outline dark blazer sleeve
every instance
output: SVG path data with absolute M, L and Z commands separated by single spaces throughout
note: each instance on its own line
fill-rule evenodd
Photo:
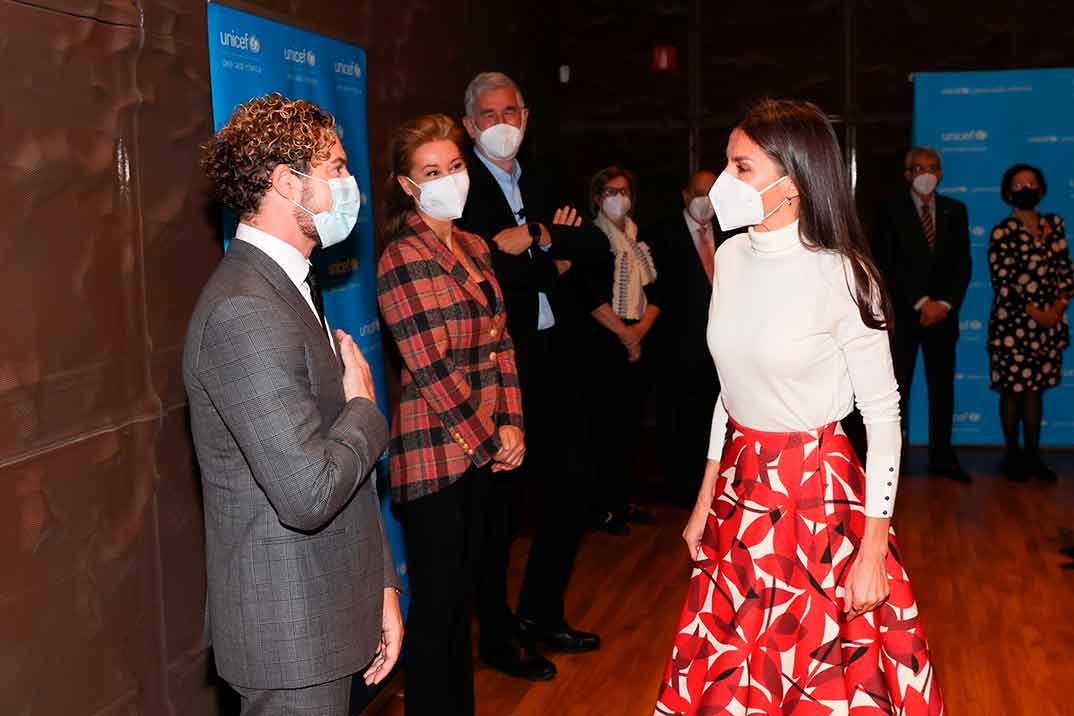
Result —
M 524 253 L 520 255 L 513 255 L 502 251 L 490 240 L 491 261 L 496 277 L 502 288 L 507 291 L 531 291 L 549 293 L 555 288 L 559 273 L 550 254 L 536 248 L 532 250 L 532 258 Z
M 900 234 L 901 229 L 899 213 L 905 208 L 899 201 L 885 206 L 878 211 L 872 232 L 874 253 L 884 275 L 889 289 L 896 301 L 903 304 L 900 308 L 911 308 L 915 303 L 928 294 L 925 283 L 926 277 L 919 267 L 915 267 L 906 242 Z
M 609 252 L 608 241 L 601 231 L 594 225 L 586 221 L 580 227 L 574 227 L 546 224 L 552 240 L 548 253 L 555 259 L 568 260 L 574 263 L 589 264 L 601 263 L 607 256 Z
M 431 266 L 434 262 L 404 240 L 388 244 L 378 264 L 378 302 L 384 319 L 397 344 L 401 359 L 413 376 L 420 393 L 448 430 L 460 436 L 473 449 L 472 462 L 479 467 L 487 464 L 502 447 L 494 426 L 485 426 L 478 413 L 478 400 L 467 378 L 444 349 L 450 344 L 445 321 L 433 282 Z
M 372 401 L 358 398 L 349 401 L 323 436 L 320 412 L 311 387 L 303 330 L 266 299 L 249 295 L 225 298 L 209 313 L 194 366 L 200 381 L 249 463 L 254 478 L 262 488 L 282 524 L 297 530 L 312 532 L 328 523 L 346 504 L 388 445 L 388 423 Z M 213 344 L 212 358 L 203 348 Z
M 943 281 L 938 295 L 931 298 L 944 301 L 951 304 L 953 312 L 958 312 L 966 294 L 972 273 L 972 263 L 967 210 L 965 204 L 956 200 L 948 199 L 950 210 L 948 230 L 954 257 L 951 269 Z

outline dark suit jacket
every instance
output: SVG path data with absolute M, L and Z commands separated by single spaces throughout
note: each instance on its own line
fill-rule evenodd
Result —
M 189 400 L 191 425 L 201 474 L 205 519 L 208 588 L 207 613 L 218 673 L 231 684 L 256 689 L 285 689 L 305 687 L 352 675 L 371 661 L 381 637 L 383 589 L 399 584 L 383 525 L 374 480 L 367 478 L 388 443 L 387 421 L 372 402 L 362 399 L 345 400 L 340 363 L 314 313 L 282 268 L 259 248 L 236 239 L 203 290 L 190 323 L 183 358 L 183 376 Z
M 529 253 L 513 256 L 499 250 L 492 238 L 501 231 L 517 225 L 517 221 L 499 185 L 487 167 L 472 151 L 467 154 L 470 188 L 463 216 L 455 223 L 459 228 L 482 237 L 488 243 L 496 276 L 503 291 L 508 315 L 508 330 L 517 348 L 516 358 L 520 375 L 527 372 L 526 347 L 537 333 L 538 311 L 538 292 L 549 294 L 558 325 L 571 319 L 569 314 L 578 310 L 573 296 L 580 290 L 572 270 L 560 277 L 553 260 L 559 259 L 580 263 L 596 263 L 605 259 L 610 249 L 604 235 L 588 222 L 577 228 L 552 225 L 553 213 L 567 202 L 560 187 L 534 163 L 523 163 L 519 184 L 527 221 L 545 224 L 553 240 L 548 251 L 535 248 Z
M 914 305 L 924 296 L 951 303 L 951 317 L 956 318 L 968 287 L 972 268 L 967 210 L 962 202 L 936 193 L 936 245 L 931 251 L 916 208 L 908 189 L 893 201 L 881 208 L 872 235 L 873 249 L 879 267 L 886 280 L 898 316 L 914 315 Z
M 695 384 L 699 378 L 715 380 L 715 370 L 707 344 L 706 335 L 712 288 L 697 251 L 685 219 L 681 213 L 649 229 L 647 236 L 657 267 L 661 301 L 661 315 L 655 326 L 660 362 L 676 369 L 660 371 L 663 379 L 680 381 L 687 385 Z M 718 236 L 718 229 L 713 225 L 713 236 Z

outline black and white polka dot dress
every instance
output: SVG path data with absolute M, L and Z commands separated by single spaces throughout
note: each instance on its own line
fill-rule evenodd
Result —
M 1054 327 L 1048 329 L 1028 316 L 1027 308 L 1032 302 L 1045 309 L 1063 296 L 1069 296 L 1074 288 L 1074 277 L 1063 220 L 1057 214 L 1042 214 L 1039 218 L 1039 238 L 1035 238 L 1018 219 L 1009 216 L 992 230 L 988 256 L 992 283 L 995 293 L 990 319 L 988 348 L 991 358 L 991 384 L 993 389 L 1012 392 L 1043 390 L 1058 385 L 1062 377 L 1062 353 L 1069 343 L 1069 328 L 1066 316 Z

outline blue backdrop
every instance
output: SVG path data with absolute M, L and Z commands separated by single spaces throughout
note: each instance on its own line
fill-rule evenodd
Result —
M 389 408 L 376 296 L 374 231 L 367 122 L 367 61 L 364 49 L 221 5 L 208 4 L 208 23 L 214 128 L 219 131 L 239 104 L 272 92 L 315 102 L 335 115 L 341 140 L 348 157 L 348 166 L 357 181 L 362 196 L 357 225 L 347 240 L 326 250 L 316 250 L 312 258 L 318 269 L 324 291 L 325 308 L 330 324 L 353 335 L 373 370 L 379 406 L 388 416 Z M 399 524 L 391 513 L 386 460 L 382 460 L 378 469 L 378 483 L 386 527 L 399 571 L 405 582 L 406 574 L 402 535 Z M 233 237 L 237 219 L 232 215 L 223 216 L 223 236 Z M 408 604 L 406 594 L 402 596 L 404 613 Z
M 1074 221 L 1074 69 L 1030 70 L 915 74 L 913 144 L 933 146 L 941 153 L 944 177 L 938 191 L 968 205 L 974 274 L 960 315 L 961 329 L 957 360 L 954 441 L 961 444 L 1003 444 L 998 414 L 998 394 L 989 389 L 989 362 L 986 347 L 988 322 L 993 292 L 990 281 L 987 253 L 991 229 L 1012 211 L 1000 198 L 1000 184 L 1004 171 L 1020 161 L 1042 168 L 1049 188 L 1040 210 L 1058 213 L 1068 222 Z M 1045 424 L 1041 442 L 1053 445 L 1074 445 L 1074 367 L 1067 352 L 1063 385 L 1045 393 Z M 927 443 L 927 404 L 923 366 L 919 361 L 911 397 L 911 441 Z

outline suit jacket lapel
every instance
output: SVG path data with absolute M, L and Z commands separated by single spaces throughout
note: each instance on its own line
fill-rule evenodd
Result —
M 445 244 L 424 222 L 416 212 L 412 212 L 408 218 L 408 223 L 412 231 L 430 251 L 434 259 L 448 275 L 452 277 L 466 293 L 476 300 L 480 306 L 487 306 L 487 301 L 483 293 L 474 281 L 470 280 L 469 273 L 463 264 Z M 460 236 L 459 230 L 453 228 L 453 240 L 458 240 Z M 476 265 L 484 272 L 484 266 L 475 260 Z M 473 260 L 473 252 L 470 252 Z
M 509 226 L 517 224 L 516 217 L 495 177 L 481 159 L 471 149 L 468 166 L 472 185 L 476 183 L 479 191 L 474 194 L 494 197 L 488 206 L 495 209 L 499 214 L 496 218 L 496 223 L 502 225 Z M 519 186 L 521 193 L 523 181 L 520 177 Z M 485 239 L 490 240 L 494 237 L 490 236 Z
M 236 240 L 231 242 L 228 254 L 253 266 L 274 289 L 284 302 L 293 309 L 307 326 L 323 334 L 324 329 L 298 289 L 281 267 L 263 252 L 245 241 Z
M 930 253 L 928 246 L 928 240 L 923 228 L 920 212 L 908 192 L 903 198 L 905 210 L 903 214 L 907 223 L 904 236 L 912 237 L 913 246 L 909 248 Z M 936 224 L 937 228 L 937 236 L 939 236 L 939 203 L 937 202 Z

